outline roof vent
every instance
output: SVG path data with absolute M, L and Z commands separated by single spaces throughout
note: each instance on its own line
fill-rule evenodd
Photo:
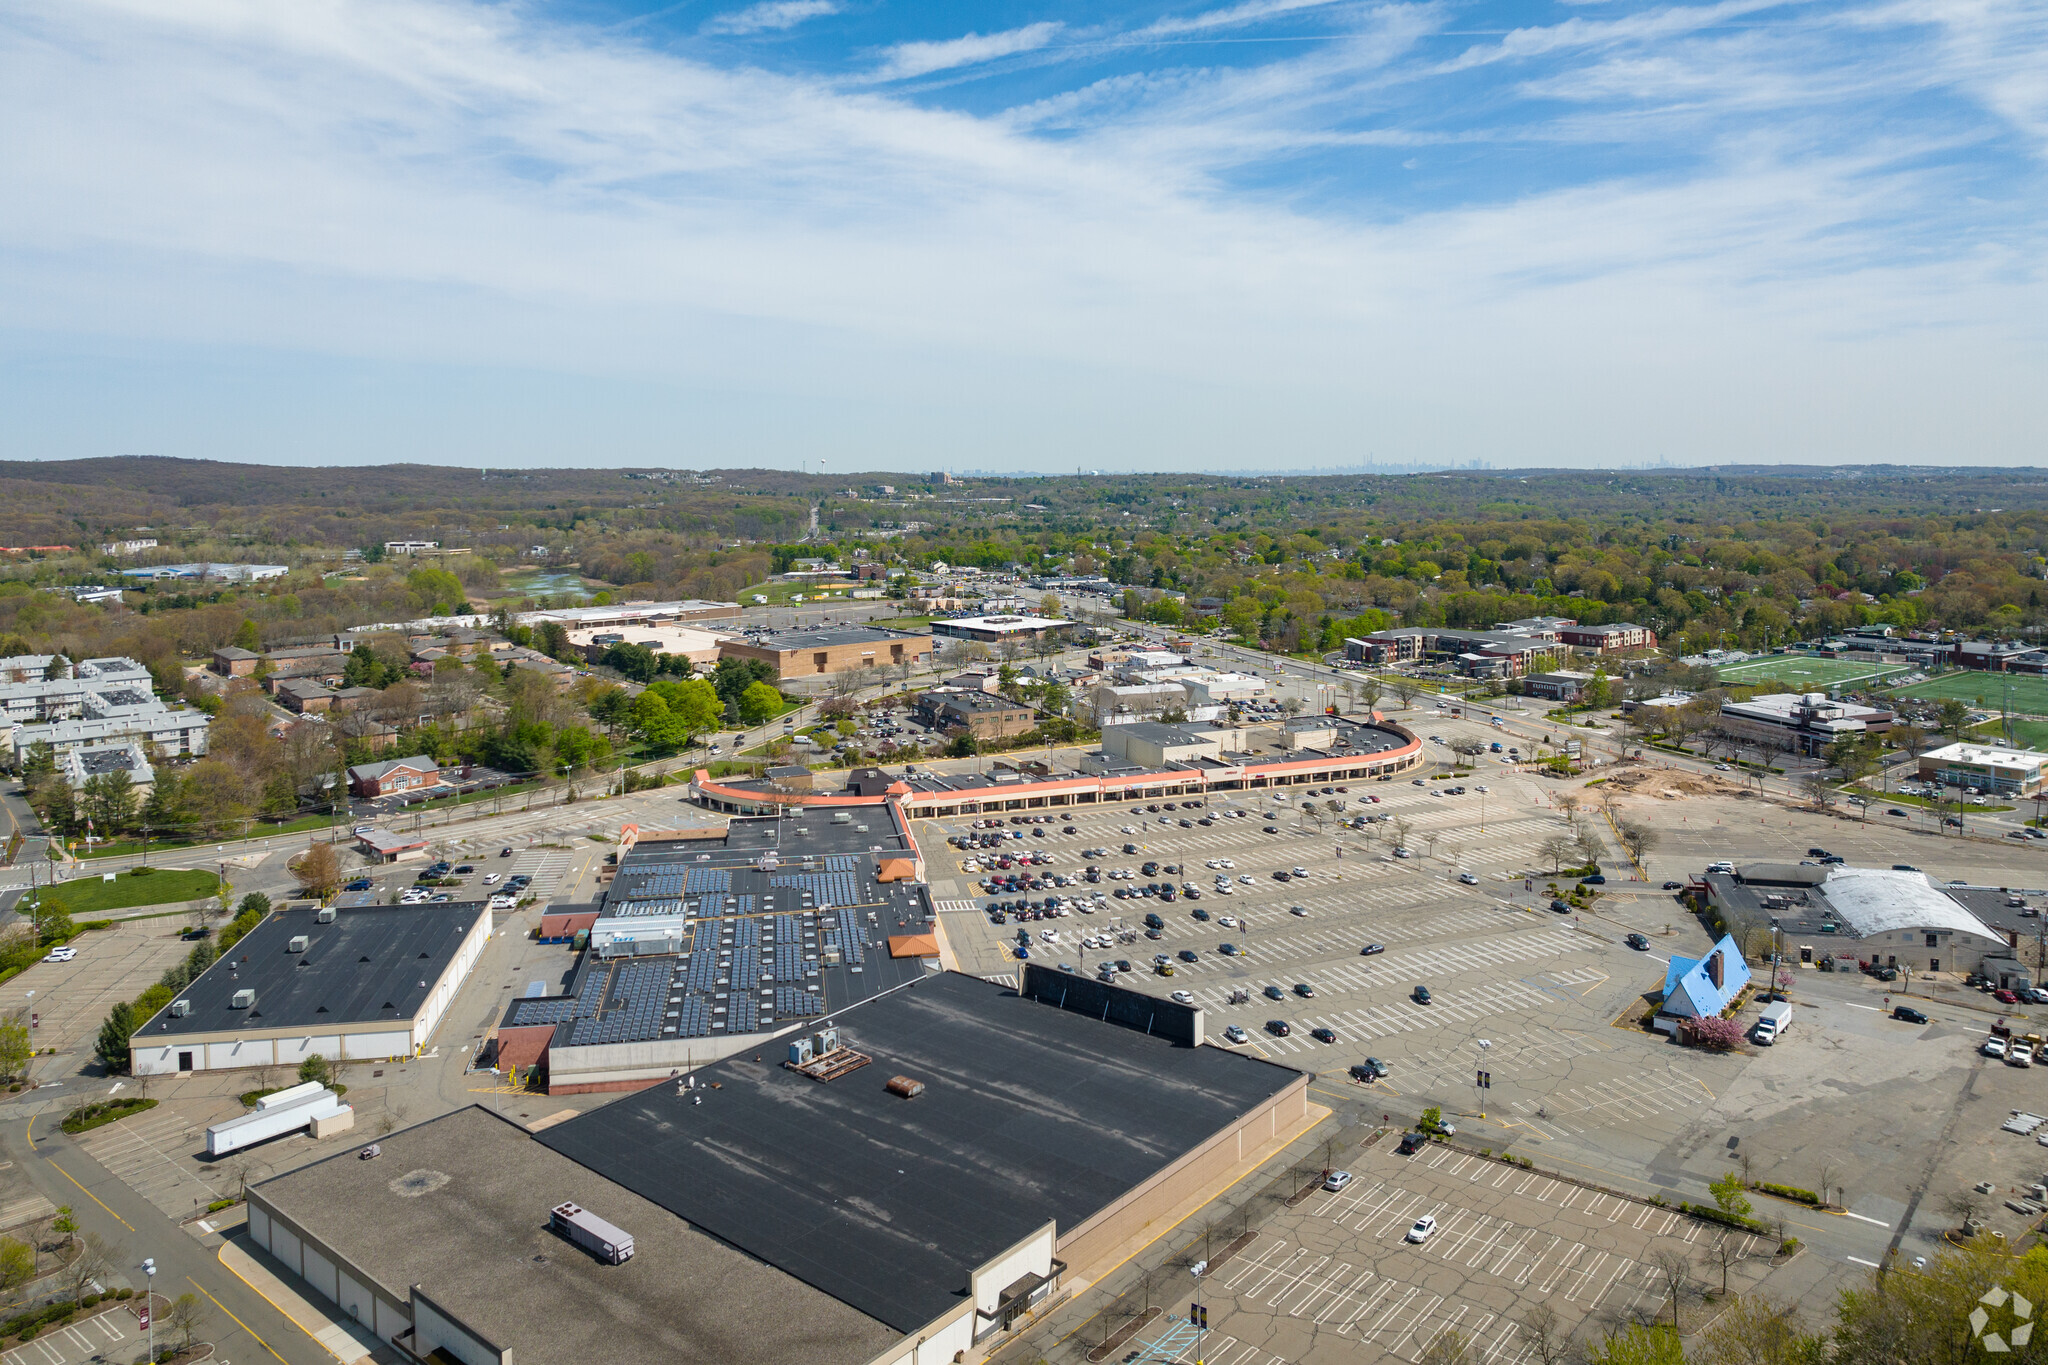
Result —
M 240 1009 L 251 1008 L 255 1001 L 255 990 L 248 988 L 235 991 L 230 1000 L 230 1008 Z
M 292 936 L 288 941 L 288 952 L 296 954 L 306 952 L 310 942 L 309 937 L 305 935 Z
M 171 1016 L 177 1018 L 189 1017 L 191 1013 L 191 1003 L 189 999 L 180 999 L 173 1002 L 170 1008 Z
M 884 1087 L 890 1093 L 906 1098 L 913 1098 L 921 1094 L 926 1089 L 923 1082 L 901 1075 L 891 1077 Z
M 318 910 L 316 914 L 316 922 L 324 924 L 334 922 L 337 916 L 336 907 L 326 906 Z

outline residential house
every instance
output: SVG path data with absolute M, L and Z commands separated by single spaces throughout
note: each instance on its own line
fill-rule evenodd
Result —
M 352 793 L 359 798 L 371 799 L 398 794 L 419 792 L 442 784 L 439 766 L 431 756 L 422 754 L 407 757 L 354 766 L 347 770 Z

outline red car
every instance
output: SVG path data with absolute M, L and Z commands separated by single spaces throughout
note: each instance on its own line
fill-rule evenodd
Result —
M 1994 998 L 2004 1004 L 2016 1004 L 2020 1002 L 2016 993 L 2008 989 L 2000 989 L 1994 993 Z

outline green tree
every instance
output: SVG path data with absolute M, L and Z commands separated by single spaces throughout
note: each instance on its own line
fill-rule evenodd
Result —
M 1422 1113 L 1418 1120 L 1417 1127 L 1425 1133 L 1436 1134 L 1443 1126 L 1442 1112 L 1440 1106 L 1429 1106 Z
M 447 570 L 430 566 L 423 566 L 408 573 L 406 580 L 408 594 L 415 609 L 427 614 L 461 614 L 467 605 L 466 591 L 459 579 Z
M 126 829 L 134 822 L 139 802 L 130 773 L 124 770 L 113 770 L 87 778 L 81 792 L 81 805 L 83 813 L 92 820 L 96 834 L 107 837 Z
M 232 637 L 231 644 L 235 647 L 254 652 L 261 650 L 261 636 L 256 622 L 252 619 L 244 618 Z
M 128 1001 L 118 1001 L 113 1005 L 98 1031 L 95 1044 L 95 1055 L 108 1072 L 114 1074 L 126 1073 L 130 1064 L 129 1047 L 130 1039 L 138 1023 L 133 1006 Z
M 0 1237 L 0 1295 L 8 1295 L 35 1279 L 38 1260 L 35 1250 L 27 1244 L 9 1237 Z
M 630 643 L 621 643 L 610 646 L 599 658 L 600 663 L 616 670 L 629 679 L 643 683 L 652 682 L 659 670 L 659 659 L 654 651 L 644 646 Z
M 46 741 L 38 740 L 31 744 L 24 758 L 23 773 L 24 785 L 34 787 L 39 781 L 56 775 L 56 758 L 52 746 Z
M 962 729 L 955 732 L 946 751 L 950 757 L 960 758 L 972 756 L 980 752 L 979 742 L 969 731 Z
M 14 1010 L 0 1017 L 0 1080 L 10 1080 L 23 1075 L 34 1052 L 25 1010 Z
M 1586 1359 L 1589 1365 L 1685 1365 L 1685 1357 L 1678 1334 L 1668 1323 L 1649 1324 L 1635 1323 L 1608 1332 L 1602 1341 L 1587 1348 Z
M 648 691 L 641 694 L 633 703 L 634 727 L 647 745 L 656 750 L 667 751 L 680 747 L 688 737 L 688 731 L 682 721 L 675 716 L 661 695 Z
M 715 728 L 723 717 L 724 704 L 712 682 L 701 679 L 689 679 L 684 681 L 662 684 L 671 712 L 684 726 L 689 742 Z
M 1738 1217 L 1749 1217 L 1753 1206 L 1746 1196 L 1744 1182 L 1738 1173 L 1731 1171 L 1710 1183 L 1709 1190 L 1721 1212 Z
M 761 724 L 778 714 L 782 706 L 781 694 L 764 682 L 755 682 L 746 688 L 739 698 L 738 711 L 741 721 L 748 726 Z
M 333 1082 L 333 1070 L 331 1064 L 321 1054 L 315 1053 L 305 1058 L 298 1067 L 297 1076 L 300 1083 L 315 1083 L 325 1086 Z
M 1958 698 L 1946 698 L 1941 701 L 1937 709 L 1938 729 L 1952 739 L 1960 741 L 1969 729 L 1970 707 Z

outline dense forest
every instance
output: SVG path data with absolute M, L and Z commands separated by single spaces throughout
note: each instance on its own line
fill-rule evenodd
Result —
M 1197 475 L 1074 476 L 968 480 L 886 473 L 822 476 L 763 470 L 460 470 L 422 466 L 295 469 L 128 457 L 95 461 L 0 464 L 0 543 L 77 549 L 18 553 L 0 571 L 0 631 L 76 655 L 126 653 L 148 661 L 205 652 L 251 622 L 267 646 L 468 602 L 513 605 L 526 598 L 503 570 L 561 570 L 620 597 L 697 596 L 731 600 L 798 556 L 871 557 L 921 570 L 937 565 L 1104 575 L 1137 591 L 1131 605 L 1164 622 L 1209 618 L 1283 650 L 1330 648 L 1345 635 L 1389 623 L 1479 626 L 1536 613 L 1644 623 L 1685 648 L 1722 644 L 1762 647 L 1864 621 L 2001 633 L 2032 633 L 2048 623 L 2048 476 L 2036 471 L 1736 468 L 1622 473 L 1572 470 L 1259 479 Z M 75 605 L 54 588 L 111 580 L 122 568 L 176 560 L 271 561 L 292 567 L 287 577 L 244 588 L 170 583 L 129 594 L 127 610 Z M 410 565 L 376 564 L 384 541 L 411 538 L 470 550 L 428 579 Z M 149 536 L 159 547 L 119 558 L 99 554 L 101 542 Z

